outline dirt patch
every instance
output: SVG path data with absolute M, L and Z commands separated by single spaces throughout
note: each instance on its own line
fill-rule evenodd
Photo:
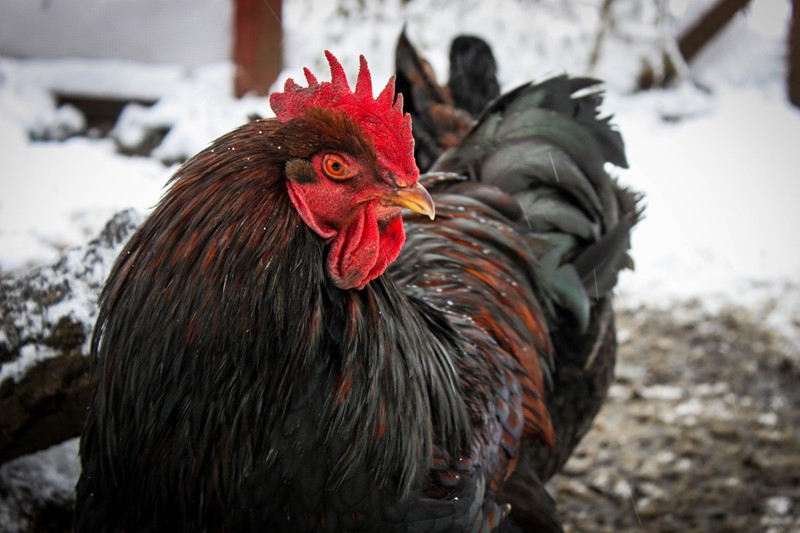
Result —
M 620 351 L 615 383 L 595 425 L 552 486 L 568 531 L 800 531 L 800 368 L 797 348 L 760 325 L 756 317 L 742 309 L 727 309 L 711 316 L 702 312 L 699 307 L 689 304 L 669 312 L 646 309 L 620 311 L 619 320 Z

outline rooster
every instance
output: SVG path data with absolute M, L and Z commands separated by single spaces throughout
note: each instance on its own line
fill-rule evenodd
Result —
M 560 436 L 548 411 L 547 396 L 559 397 L 557 328 L 585 336 L 627 256 L 627 236 L 635 217 L 623 192 L 602 169 L 605 161 L 623 161 L 621 138 L 596 113 L 597 95 L 571 96 L 589 82 L 564 78 L 518 88 L 496 100 L 458 145 L 442 156 L 430 175 L 419 176 L 410 121 L 392 80 L 374 97 L 369 69 L 363 56 L 354 90 L 336 58 L 326 51 L 332 81 L 320 81 L 306 68 L 306 87 L 288 79 L 284 90 L 269 97 L 276 118 L 253 121 L 220 138 L 178 170 L 160 203 L 127 244 L 113 268 L 100 299 L 98 319 L 91 344 L 98 380 L 81 438 L 81 474 L 76 491 L 75 531 L 492 531 L 507 527 L 559 529 L 554 504 L 529 466 L 515 474 L 520 459 L 530 462 L 532 442 L 557 450 Z

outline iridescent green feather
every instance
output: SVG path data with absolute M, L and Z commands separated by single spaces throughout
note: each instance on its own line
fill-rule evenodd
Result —
M 620 270 L 633 265 L 628 253 L 631 229 L 640 216 L 636 195 L 620 187 L 607 171 L 607 163 L 627 167 L 622 138 L 598 112 L 601 99 L 596 79 L 559 76 L 538 84 L 526 84 L 508 93 L 490 105 L 461 145 L 443 154 L 431 171 L 458 173 L 479 181 L 499 187 L 518 202 L 522 215 L 518 223 L 528 232 L 530 245 L 536 252 L 538 277 L 545 282 L 541 290 L 545 298 L 545 306 L 556 313 L 554 306 L 567 309 L 584 329 L 588 322 L 592 301 L 601 298 L 614 288 Z

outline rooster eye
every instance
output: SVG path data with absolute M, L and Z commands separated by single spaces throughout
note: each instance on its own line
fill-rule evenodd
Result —
M 330 154 L 324 157 L 322 164 L 323 170 L 327 176 L 333 179 L 340 180 L 347 179 L 351 176 L 350 171 L 345 161 L 341 157 Z

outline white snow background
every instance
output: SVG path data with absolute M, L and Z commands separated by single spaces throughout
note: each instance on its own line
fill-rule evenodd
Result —
M 359 53 L 367 56 L 376 86 L 393 73 L 395 40 L 405 22 L 411 39 L 430 60 L 441 82 L 446 80 L 448 44 L 457 33 L 473 33 L 489 41 L 498 59 L 502 88 L 560 73 L 591 74 L 607 81 L 606 112 L 612 114 L 625 139 L 630 169 L 615 171 L 621 180 L 646 194 L 646 216 L 634 233 L 633 251 L 637 271 L 623 275 L 618 298 L 619 305 L 672 307 L 675 303 L 696 300 L 707 310 L 731 304 L 746 306 L 784 334 L 796 353 L 800 353 L 800 238 L 800 111 L 790 105 L 785 95 L 785 54 L 790 5 L 789 0 L 757 0 L 747 14 L 742 14 L 692 63 L 689 80 L 672 89 L 637 93 L 631 91 L 643 55 L 653 54 L 668 33 L 687 25 L 711 2 L 671 1 L 666 20 L 642 2 L 616 2 L 624 11 L 619 27 L 604 41 L 599 64 L 589 73 L 587 59 L 598 28 L 600 1 L 490 2 L 443 0 L 387 0 L 359 8 L 358 1 L 322 2 L 287 0 L 284 5 L 285 69 L 274 89 L 290 76 L 303 81 L 301 68 L 308 65 L 322 80 L 328 75 L 322 50 L 331 49 L 354 80 Z M 156 204 L 174 168 L 160 162 L 194 154 L 219 135 L 246 121 L 249 112 L 270 116 L 267 99 L 251 96 L 237 101 L 232 95 L 232 64 L 225 62 L 198 64 L 145 63 L 110 58 L 107 51 L 98 59 L 15 59 L 0 56 L 0 270 L 10 271 L 53 262 L 65 248 L 80 245 L 99 232 L 113 213 L 131 206 L 145 214 Z M 30 141 L 30 136 L 52 135 L 82 127 L 83 116 L 73 107 L 56 108 L 51 94 L 57 91 L 160 99 L 152 109 L 129 105 L 113 132 L 120 140 L 136 140 L 145 125 L 170 125 L 171 131 L 150 158 L 118 155 L 111 140 L 76 136 L 63 142 Z M 70 491 L 75 480 L 75 444 L 73 440 L 51 453 L 31 458 L 19 468 L 47 472 L 35 481 L 52 490 Z M 206 20 L 192 19 L 195 26 L 213 28 L 211 44 L 227 33 L 231 22 L 226 0 L 215 0 Z M 7 18 L 0 25 L 5 39 L 38 39 L 24 24 L 14 28 Z M 13 528 L 9 508 L 0 504 L 0 525 Z M 81 9 L 60 10 L 60 17 L 82 17 Z M 178 32 L 184 23 L 176 19 L 170 23 Z

